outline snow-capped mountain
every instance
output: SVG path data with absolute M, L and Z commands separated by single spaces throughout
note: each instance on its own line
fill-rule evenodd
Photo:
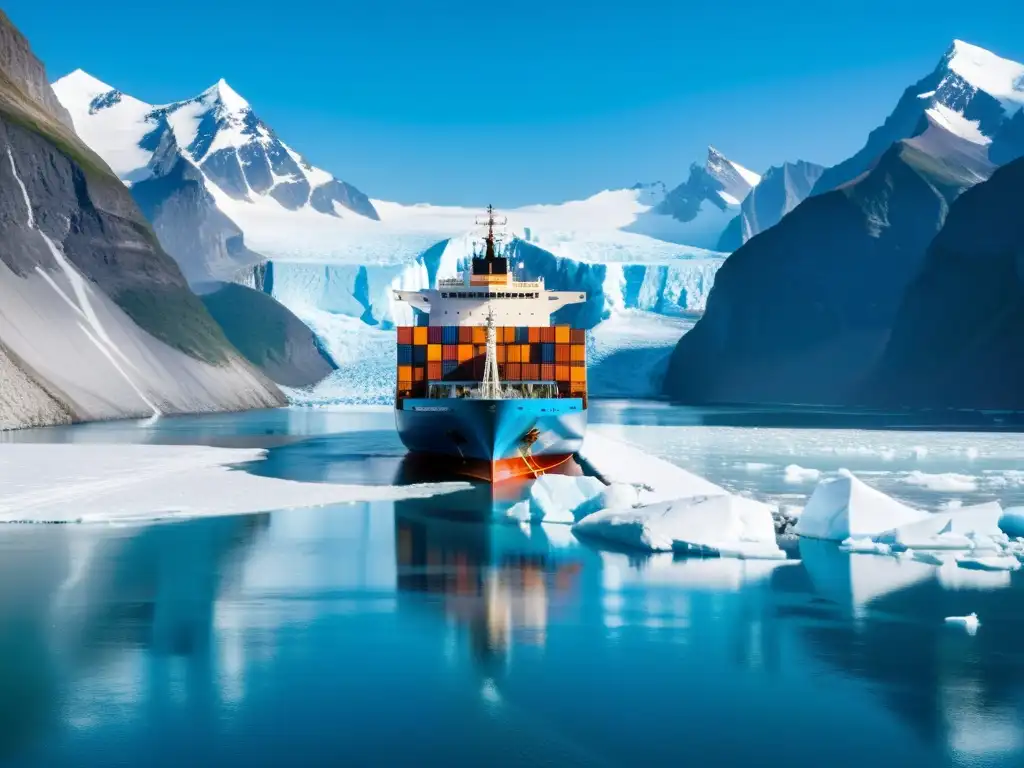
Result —
M 194 98 L 161 106 L 147 104 L 100 81 L 79 69 L 54 83 L 53 89 L 70 114 L 79 135 L 110 164 L 117 175 L 129 184 L 153 176 L 150 160 L 169 132 L 183 152 L 219 190 L 232 199 L 251 201 L 268 196 L 288 211 L 310 208 L 323 215 L 379 218 L 370 200 L 357 189 L 314 166 L 283 142 L 254 112 L 248 102 L 232 89 L 223 79 Z
M 988 148 L 993 163 L 1004 163 L 1024 152 L 1024 119 L 1020 116 L 1024 103 L 1024 65 L 998 56 L 992 52 L 956 39 L 933 72 L 907 89 L 884 124 L 871 132 L 864 147 L 849 159 L 825 171 L 814 188 L 815 195 L 847 184 L 869 169 L 875 160 L 893 143 L 922 133 L 927 126 L 927 117 L 963 139 Z
M 745 243 L 755 235 L 772 227 L 810 195 L 815 184 L 825 169 L 821 166 L 804 161 L 797 161 L 771 167 L 762 178 L 761 182 L 753 189 L 741 205 L 740 222 L 741 242 Z
M 739 237 L 729 237 L 726 233 L 739 211 L 741 203 L 761 180 L 759 175 L 730 160 L 713 147 L 709 147 L 705 164 L 692 164 L 687 180 L 667 193 L 664 199 L 655 209 L 658 214 L 670 217 L 675 221 L 675 236 L 685 238 L 690 244 L 713 250 L 731 250 L 739 245 Z M 645 228 L 642 222 L 637 232 Z

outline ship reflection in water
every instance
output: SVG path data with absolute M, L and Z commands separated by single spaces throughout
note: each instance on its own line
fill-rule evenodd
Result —
M 459 495 L 142 527 L 5 527 L 0 535 L 0 763 L 7 766 L 371 764 L 378 765 L 485 765 L 678 763 L 684 751 L 714 765 L 753 766 L 783 755 L 788 766 L 835 764 L 1018 766 L 1024 762 L 1024 585 L 1016 578 L 977 573 L 945 574 L 892 559 L 844 554 L 832 545 L 804 542 L 798 560 L 781 563 L 636 557 L 597 550 L 575 541 L 566 527 L 471 523 L 462 515 L 476 503 L 505 504 L 474 487 Z M 943 625 L 943 617 L 973 612 L 981 614 L 984 626 L 974 638 Z

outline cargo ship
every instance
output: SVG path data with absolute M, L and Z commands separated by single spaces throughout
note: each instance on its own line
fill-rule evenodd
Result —
M 551 324 L 551 315 L 564 306 L 586 302 L 586 293 L 545 290 L 544 280 L 518 280 L 497 228 L 505 224 L 489 206 L 485 221 L 486 233 L 474 247 L 470 265 L 460 277 L 440 279 L 435 290 L 395 291 L 396 298 L 414 307 L 418 325 L 397 328 L 397 386 L 395 402 L 396 426 L 401 439 L 411 452 L 445 459 L 456 472 L 491 482 L 541 475 L 565 463 L 582 445 L 587 421 L 586 330 Z

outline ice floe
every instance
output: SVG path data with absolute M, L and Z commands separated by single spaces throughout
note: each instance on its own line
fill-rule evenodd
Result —
M 853 539 L 869 538 L 904 524 L 924 519 L 928 513 L 910 507 L 869 486 L 846 471 L 842 471 L 841 476 L 820 482 L 813 493 L 799 519 L 795 531 L 799 536 L 837 541 Z
M 813 468 L 805 468 L 795 464 L 790 464 L 784 468 L 784 479 L 786 483 L 793 484 L 799 484 L 820 479 L 821 471 Z
M 935 550 L 958 549 L 998 549 L 996 538 L 1002 543 L 1004 535 L 999 528 L 999 522 L 1004 512 L 996 501 L 983 504 L 930 514 L 921 519 L 897 526 L 874 537 L 876 541 L 891 545 L 895 549 L 922 549 Z
M 955 473 L 944 473 L 932 474 L 914 470 L 907 474 L 904 481 L 908 484 L 924 488 L 933 491 L 958 492 L 971 492 L 977 490 L 977 477 Z
M 399 486 L 368 486 L 297 482 L 252 474 L 235 468 L 239 464 L 264 459 L 264 449 L 234 449 L 199 446 L 127 444 L 0 444 L 0 522 L 138 522 L 150 520 L 238 514 L 349 502 L 423 497 L 470 487 L 464 483 Z
M 1021 569 L 1021 563 L 1015 556 L 1003 554 L 989 554 L 987 555 L 967 555 L 957 558 L 957 565 L 961 568 L 986 571 L 1015 571 Z
M 786 557 L 777 544 L 771 506 L 739 496 L 719 494 L 707 496 L 695 496 L 628 509 L 609 509 L 590 514 L 572 528 L 580 536 L 597 538 L 623 546 L 651 551 L 670 551 L 738 557 L 779 559 Z
M 954 616 L 944 618 L 947 624 L 953 624 L 961 626 L 972 636 L 976 633 L 981 624 L 976 614 L 973 613 L 969 615 L 960 617 Z
M 608 507 L 621 506 L 630 507 L 637 503 L 638 491 L 632 486 L 613 485 L 608 486 L 596 477 L 582 476 L 544 475 L 533 482 L 528 499 L 519 502 L 507 511 L 507 516 L 521 522 L 572 523 L 591 512 Z

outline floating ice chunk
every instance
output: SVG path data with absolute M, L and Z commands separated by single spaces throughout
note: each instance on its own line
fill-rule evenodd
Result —
M 841 543 L 841 548 L 846 551 L 854 553 L 873 554 L 887 555 L 892 553 L 892 547 L 888 544 L 876 542 L 869 538 L 848 538 Z
M 972 492 L 977 490 L 977 478 L 967 475 L 952 473 L 931 474 L 915 470 L 908 473 L 904 480 L 908 484 L 934 491 L 955 492 Z
M 520 522 L 573 523 L 577 520 L 575 511 L 592 499 L 601 495 L 608 487 L 596 477 L 553 475 L 544 475 L 533 482 L 529 499 L 518 503 L 508 510 L 507 516 Z
M 608 437 L 594 429 L 589 429 L 579 456 L 597 472 L 606 483 L 613 484 L 618 483 L 644 487 L 640 500 L 644 503 L 651 503 L 700 495 L 728 494 L 726 490 L 701 477 L 624 442 Z
M 916 561 L 938 566 L 946 565 L 948 556 L 939 553 L 935 551 L 910 551 L 913 559 Z
M 871 537 L 899 526 L 926 518 L 928 513 L 909 507 L 865 484 L 847 471 L 843 471 L 840 477 L 820 482 L 813 493 L 796 526 L 796 533 L 805 537 L 842 541 L 849 538 Z
M 1011 537 L 1024 537 L 1024 507 L 1013 507 L 1005 510 L 999 522 L 999 526 L 1002 531 Z
M 805 468 L 795 464 L 792 464 L 785 467 L 784 474 L 784 479 L 786 483 L 793 484 L 798 484 L 820 479 L 821 471 L 813 468 Z
M 779 559 L 786 557 L 777 545 L 771 507 L 756 501 L 735 495 L 693 496 L 692 497 L 624 510 L 603 510 L 587 516 L 574 526 L 573 531 L 579 535 L 603 539 L 625 546 L 652 551 L 680 551 L 705 553 L 726 556 Z
M 875 540 L 889 544 L 895 548 L 944 550 L 953 549 L 999 549 L 992 537 L 1002 535 L 998 525 L 1004 511 L 996 501 L 983 504 L 958 508 L 929 515 L 921 519 L 898 526 L 874 537 Z
M 968 555 L 957 558 L 957 563 L 959 567 L 968 569 L 988 571 L 1015 571 L 1021 569 L 1021 563 L 1016 556 L 999 554 L 1000 555 Z
M 635 486 L 621 483 L 614 483 L 608 486 L 604 486 L 602 491 L 586 501 L 574 510 L 575 519 L 579 520 L 588 515 L 604 509 L 629 509 L 640 504 L 641 489 Z
M 945 618 L 946 624 L 953 624 L 963 626 L 969 635 L 974 636 L 981 624 L 975 612 L 967 616 L 960 617 L 954 616 Z

